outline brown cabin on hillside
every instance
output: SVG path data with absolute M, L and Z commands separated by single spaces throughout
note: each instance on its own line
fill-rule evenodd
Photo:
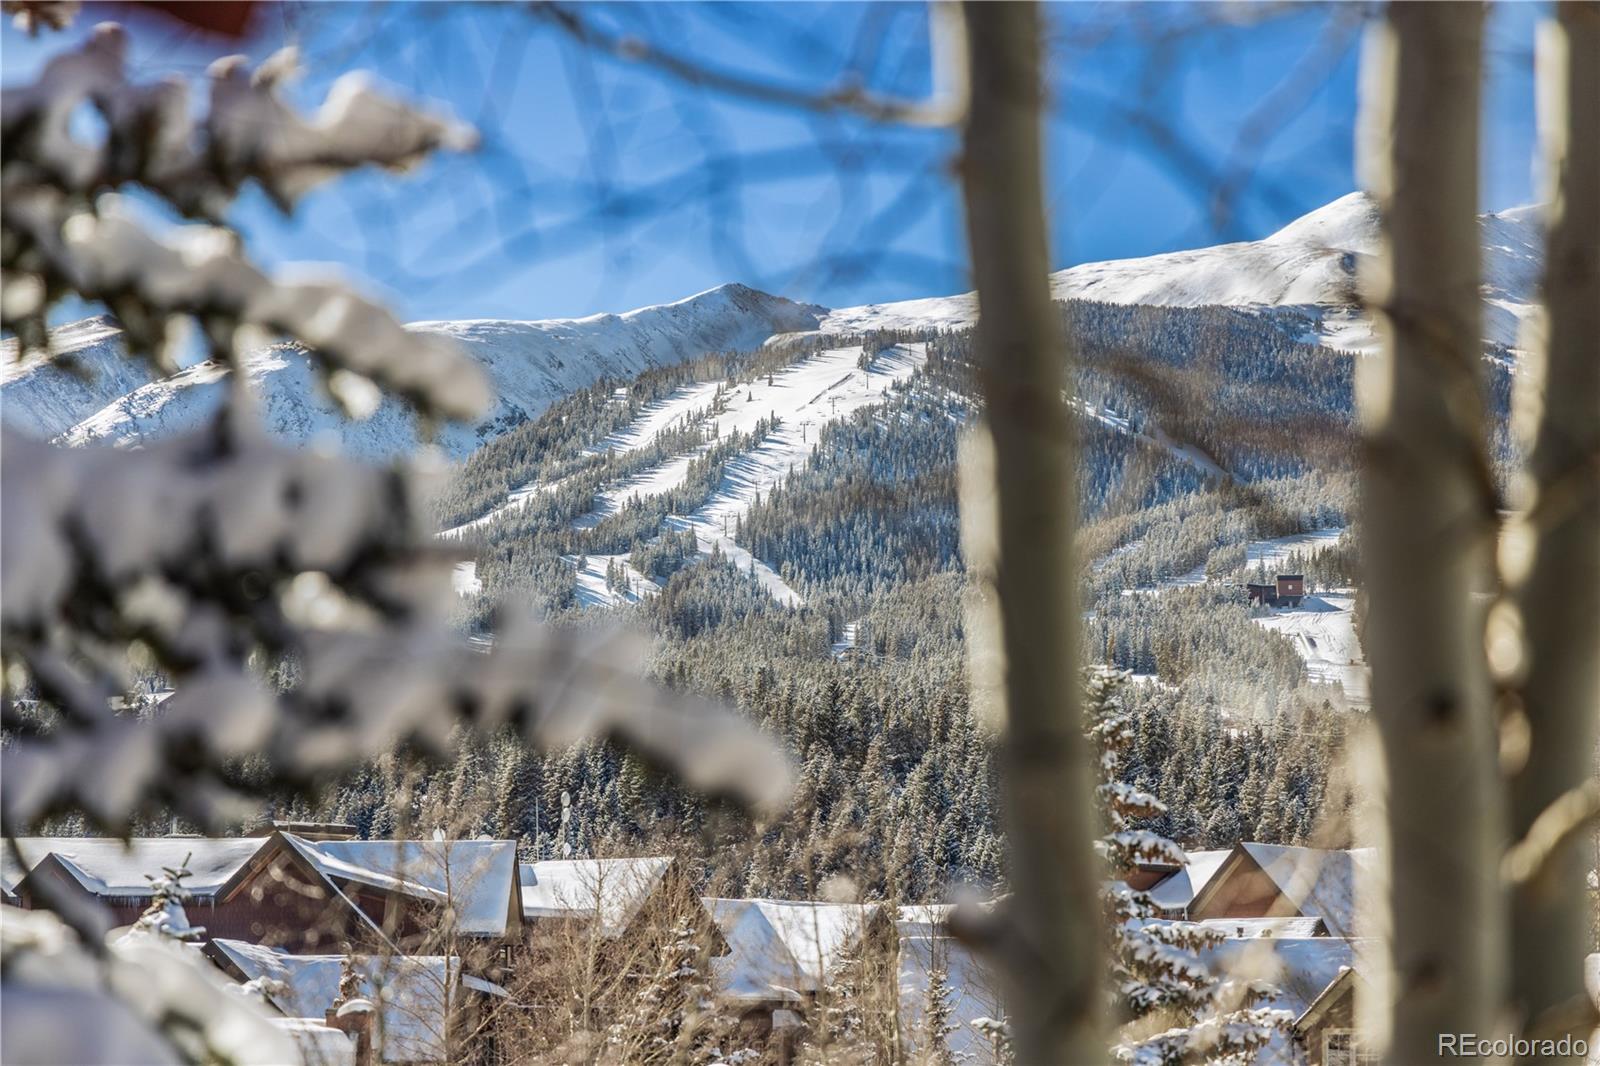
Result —
M 1276 576 L 1275 583 L 1248 583 L 1246 587 L 1248 602 L 1252 605 L 1257 605 L 1294 608 L 1300 606 L 1305 593 L 1305 580 L 1302 574 L 1281 574 Z

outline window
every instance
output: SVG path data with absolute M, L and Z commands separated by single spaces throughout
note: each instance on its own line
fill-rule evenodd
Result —
M 1379 1060 L 1376 1055 L 1365 1051 L 1359 1047 L 1354 1030 L 1348 1029 L 1330 1029 L 1324 1032 L 1322 1047 L 1323 1051 L 1322 1062 L 1323 1066 L 1376 1066 Z

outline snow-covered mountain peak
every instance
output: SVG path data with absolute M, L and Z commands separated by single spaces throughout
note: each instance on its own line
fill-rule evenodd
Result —
M 1376 247 L 1380 221 L 1377 205 L 1367 193 L 1356 191 L 1345 195 L 1290 222 L 1266 238 L 1260 243 L 1318 246 L 1331 250 L 1349 250 L 1367 252 Z
M 1253 309 L 1265 316 L 1280 317 L 1291 331 L 1315 330 L 1328 344 L 1361 349 L 1373 344 L 1372 328 L 1356 308 L 1356 279 L 1362 260 L 1377 252 L 1380 232 L 1377 206 L 1367 194 L 1355 191 L 1301 217 L 1261 239 L 1123 260 L 1081 264 L 1052 274 L 1051 283 L 1055 298 L 1163 306 L 1225 305 Z M 1515 346 L 1521 321 L 1533 303 L 1542 257 L 1538 207 L 1524 207 L 1481 217 L 1484 253 L 1485 337 L 1492 342 Z M 823 320 L 823 332 L 843 333 L 878 328 L 968 327 L 976 321 L 977 305 L 972 294 L 834 310 Z

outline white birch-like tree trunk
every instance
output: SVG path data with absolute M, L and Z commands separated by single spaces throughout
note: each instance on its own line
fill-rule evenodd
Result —
M 1074 434 L 1064 402 L 1068 358 L 1058 309 L 1051 300 L 1041 141 L 1040 10 L 1032 3 L 966 3 L 965 9 L 971 93 L 960 162 L 971 256 L 980 309 L 976 346 L 989 445 L 976 493 L 964 492 L 963 507 L 982 499 L 988 573 L 998 618 L 994 680 L 1005 727 L 999 761 L 1003 781 L 1011 895 L 1001 953 L 1019 1063 L 1104 1063 L 1109 1052 L 1100 1026 L 1102 965 L 1091 781 L 1082 730 L 1075 575 L 1071 548 L 1076 488 L 1072 459 Z
M 1390 3 L 1363 56 L 1360 155 L 1364 181 L 1380 207 L 1384 246 L 1363 283 L 1378 324 L 1383 350 L 1358 366 L 1357 393 L 1363 432 L 1362 480 L 1368 650 L 1385 785 L 1387 892 L 1378 901 L 1389 957 L 1376 989 L 1379 1045 L 1388 1044 L 1388 1062 L 1408 1066 L 1439 1057 L 1439 1033 L 1494 1033 L 1502 1020 L 1507 959 L 1507 907 L 1498 872 L 1505 841 L 1504 791 L 1497 766 L 1497 731 L 1484 640 L 1484 592 L 1489 590 L 1495 507 L 1486 443 L 1483 399 L 1478 208 L 1479 114 L 1483 12 L 1482 4 Z
M 1584 876 L 1594 860 L 1581 828 L 1583 788 L 1592 788 L 1600 708 L 1600 515 L 1600 4 L 1561 3 L 1541 30 L 1537 57 L 1547 230 L 1542 327 L 1531 340 L 1518 386 L 1514 425 L 1530 452 L 1501 558 L 1508 595 L 1490 626 L 1491 663 L 1509 690 L 1526 755 L 1511 780 L 1512 836 L 1530 843 L 1509 873 L 1518 881 L 1513 898 L 1512 1004 L 1527 1036 L 1589 1035 L 1595 1015 L 1583 992 L 1581 968 L 1588 937 Z M 1522 1062 L 1576 1061 L 1534 1055 Z

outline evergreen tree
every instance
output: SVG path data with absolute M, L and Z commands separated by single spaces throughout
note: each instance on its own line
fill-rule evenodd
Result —
M 1292 1014 L 1256 1006 L 1271 990 L 1216 978 L 1201 956 L 1220 942 L 1220 935 L 1191 924 L 1160 921 L 1147 894 L 1129 889 L 1126 878 L 1141 863 L 1183 864 L 1187 857 L 1170 840 L 1133 824 L 1162 814 L 1163 805 L 1154 795 L 1126 784 L 1119 777 L 1122 757 L 1134 738 L 1131 721 L 1123 709 L 1120 691 L 1126 676 L 1100 668 L 1088 674 L 1086 708 L 1087 734 L 1097 750 L 1102 780 L 1096 793 L 1107 830 L 1100 843 L 1113 878 L 1104 896 L 1110 926 L 1113 995 L 1124 1019 L 1156 1015 L 1172 1025 L 1155 1036 L 1116 1045 L 1117 1060 L 1147 1066 L 1232 1062 L 1247 1056 L 1292 1021 Z

